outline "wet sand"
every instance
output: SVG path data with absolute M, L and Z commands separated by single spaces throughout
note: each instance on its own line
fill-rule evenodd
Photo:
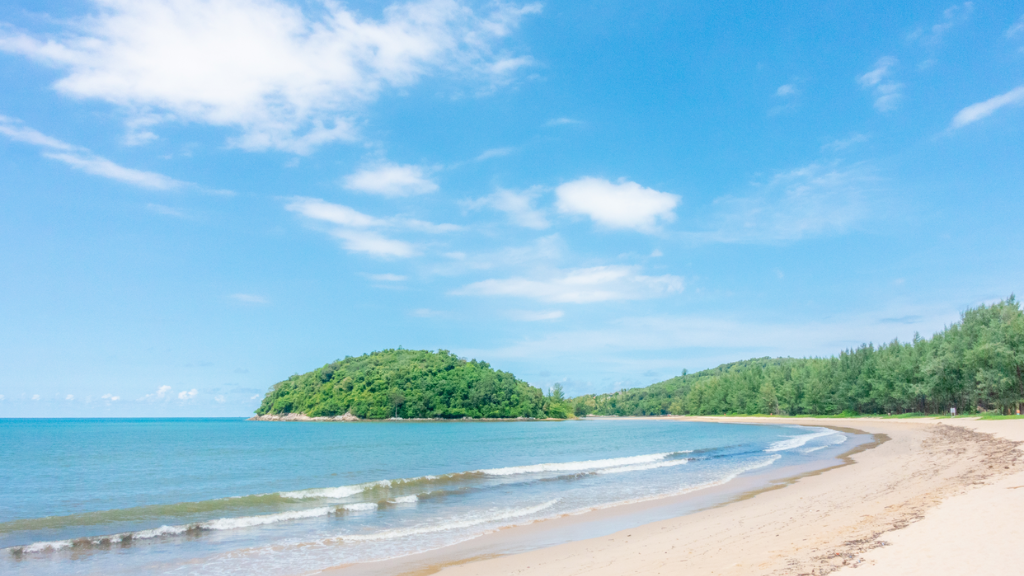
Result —
M 804 424 L 848 427 L 875 435 L 885 442 L 848 456 L 851 464 L 793 478 L 769 490 L 759 489 L 739 498 L 732 495 L 713 507 L 597 537 L 558 544 L 515 554 L 473 553 L 473 542 L 393 563 L 380 563 L 373 572 L 458 576 L 518 574 L 556 575 L 682 574 L 746 575 L 793 574 L 820 575 L 857 568 L 857 574 L 1018 574 L 1024 558 L 1019 542 L 1024 532 L 1016 516 L 1024 504 L 1024 466 L 1018 444 L 1024 440 L 1024 420 L 980 421 L 969 419 L 765 419 L 728 417 L 679 419 L 739 423 Z M 576 516 L 559 529 L 560 519 L 502 531 L 484 537 L 493 550 L 495 540 L 504 540 L 506 552 L 525 546 L 530 530 L 571 530 L 570 523 L 613 521 L 614 509 Z M 336 574 L 363 572 L 371 567 L 350 566 L 327 571 Z

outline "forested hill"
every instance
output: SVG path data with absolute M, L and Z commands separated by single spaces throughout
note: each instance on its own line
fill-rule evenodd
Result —
M 722 365 L 717 368 L 679 376 L 647 387 L 573 398 L 571 407 L 576 414 L 629 415 L 695 414 L 803 414 L 822 415 L 846 413 L 878 414 L 925 413 L 945 413 L 953 406 L 962 414 L 979 410 L 1015 411 L 1024 401 L 1024 314 L 1014 296 L 997 304 L 970 309 L 962 314 L 960 320 L 927 340 L 917 336 L 910 342 L 893 341 L 879 346 L 866 344 L 829 358 L 760 358 Z
M 462 359 L 443 349 L 437 352 L 397 349 L 391 349 L 336 361 L 306 374 L 296 375 L 273 386 L 257 411 L 257 415 L 297 413 L 313 417 L 352 414 L 361 418 L 382 419 L 397 416 L 404 418 L 470 418 L 565 417 L 567 407 L 560 394 L 546 398 L 542 391 L 518 379 L 509 373 L 492 369 L 487 363 Z

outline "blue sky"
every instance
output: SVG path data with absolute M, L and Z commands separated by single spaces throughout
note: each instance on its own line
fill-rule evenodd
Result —
M 180 416 L 250 414 L 269 385 L 338 358 L 390 347 L 444 349 L 482 360 L 544 388 L 560 381 L 571 395 L 636 386 L 747 357 L 829 355 L 847 347 L 938 331 L 967 307 L 1002 298 L 1024 287 L 1022 200 L 1024 161 L 1024 7 L 1004 2 L 797 2 L 761 7 L 748 2 L 621 2 L 463 3 L 458 1 L 321 3 L 274 0 L 126 0 L 13 2 L 0 4 L 0 416 Z

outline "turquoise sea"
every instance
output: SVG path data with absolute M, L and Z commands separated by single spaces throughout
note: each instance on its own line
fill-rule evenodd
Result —
M 297 423 L 251 422 L 240 419 L 0 419 L 0 573 L 13 575 L 76 574 L 303 574 L 333 566 L 395 558 L 460 543 L 504 527 L 635 502 L 650 501 L 729 484 L 739 478 L 791 469 L 827 466 L 853 444 L 846 433 L 820 427 L 762 426 L 647 420 L 592 419 L 562 422 L 409 422 Z

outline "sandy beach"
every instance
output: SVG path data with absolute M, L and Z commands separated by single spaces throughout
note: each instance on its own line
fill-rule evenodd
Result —
M 680 418 L 739 423 L 776 423 L 840 426 L 875 434 L 880 444 L 849 456 L 849 464 L 795 479 L 717 507 L 595 538 L 566 543 L 515 554 L 442 561 L 415 573 L 451 576 L 522 574 L 552 575 L 687 574 L 742 575 L 806 574 L 820 575 L 857 569 L 859 574 L 1017 574 L 1024 556 L 1019 544 L 1024 534 L 1024 526 L 1016 517 L 1024 502 L 1024 470 L 1018 446 L 1024 439 L 1024 420 L 984 421 L 973 419 L 765 419 L 759 418 Z

